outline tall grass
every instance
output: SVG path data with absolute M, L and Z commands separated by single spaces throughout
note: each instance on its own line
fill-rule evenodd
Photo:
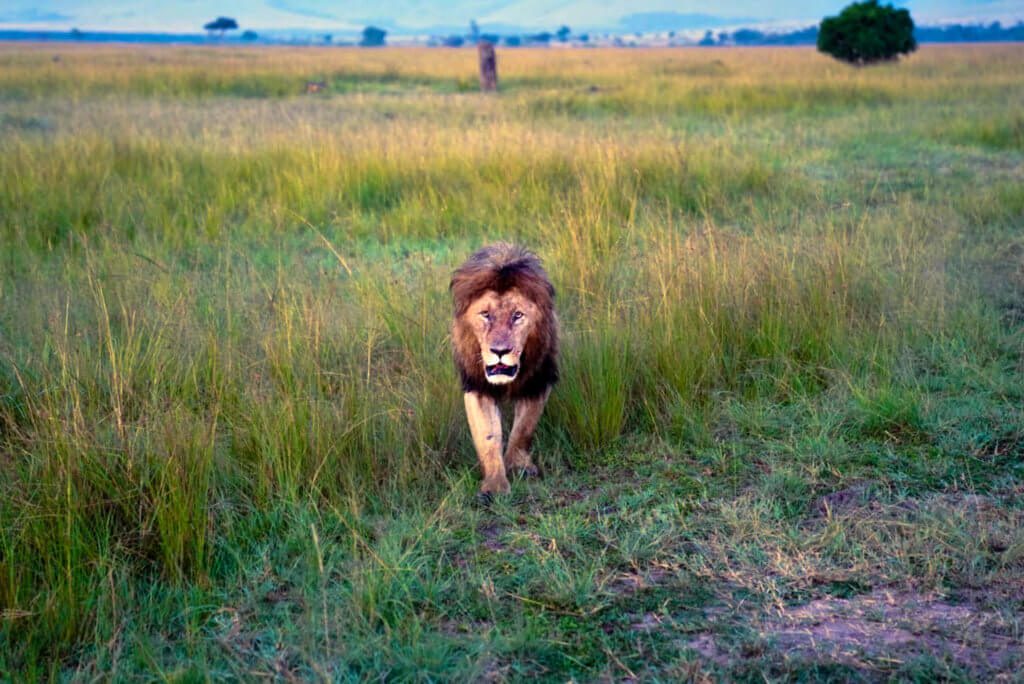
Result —
M 111 615 L 96 604 L 116 599 L 115 583 L 200 587 L 219 582 L 237 551 L 221 544 L 249 510 L 331 510 L 346 520 L 393 511 L 416 499 L 432 499 L 473 462 L 448 351 L 448 274 L 474 246 L 497 238 L 523 240 L 542 255 L 555 282 L 564 329 L 563 381 L 554 394 L 539 442 L 540 456 L 580 467 L 598 461 L 625 438 L 644 436 L 685 443 L 689 423 L 720 395 L 788 402 L 826 390 L 837 377 L 883 378 L 910 349 L 947 332 L 946 317 L 961 302 L 945 276 L 957 222 L 972 220 L 954 197 L 943 201 L 950 226 L 934 221 L 936 210 L 907 196 L 880 196 L 878 184 L 828 183 L 814 170 L 830 163 L 831 146 L 780 145 L 774 127 L 784 123 L 795 137 L 842 137 L 825 122 L 811 132 L 783 118 L 744 121 L 726 116 L 850 114 L 869 120 L 875 107 L 921 107 L 957 88 L 991 93 L 1004 85 L 1013 55 L 1000 49 L 978 57 L 995 70 L 982 89 L 931 53 L 877 77 L 844 71 L 807 53 L 724 53 L 724 82 L 710 83 L 703 54 L 643 53 L 622 61 L 605 52 L 571 53 L 556 69 L 534 51 L 502 56 L 514 92 L 509 106 L 476 97 L 369 95 L 267 106 L 219 99 L 190 108 L 159 98 L 289 94 L 298 77 L 323 73 L 405 89 L 461 79 L 463 53 L 381 53 L 144 51 L 141 66 L 119 50 L 69 48 L 58 63 L 40 48 L 23 54 L 0 50 L 0 106 L 10 110 L 0 131 L 0 269 L 0 601 L 4 666 L 13 668 L 69 653 Z M 373 625 L 388 623 L 390 584 L 368 571 L 346 587 Z M 863 427 L 874 434 L 909 420 L 881 398 Z M 1020 211 L 1011 192 L 975 208 L 1011 222 Z M 613 91 L 590 94 L 552 90 L 586 77 Z M 668 112 L 694 117 L 676 127 L 649 124 Z M 757 85 L 764 68 L 783 69 L 780 86 Z M 606 106 L 617 122 L 573 121 Z M 682 94 L 666 95 L 659 79 L 677 79 Z
M 439 239 L 513 232 L 534 240 L 546 222 L 568 211 L 571 216 L 595 204 L 609 220 L 628 220 L 638 206 L 660 205 L 691 213 L 702 211 L 727 212 L 740 202 L 771 194 L 792 196 L 800 191 L 792 179 L 761 155 L 693 143 L 667 146 L 648 141 L 633 148 L 607 140 L 599 142 L 557 138 L 524 148 L 510 137 L 480 152 L 478 135 L 445 141 L 425 140 L 408 131 L 378 152 L 326 132 L 299 149 L 280 143 L 254 150 L 207 149 L 151 139 L 125 141 L 94 136 L 73 139 L 16 141 L 5 145 L 0 170 L 10 181 L 0 192 L 1 228 L 8 240 L 25 241 L 36 248 L 51 248 L 75 234 L 103 233 L 106 237 L 145 238 L 184 248 L 222 237 L 293 230 L 311 223 L 349 240 Z

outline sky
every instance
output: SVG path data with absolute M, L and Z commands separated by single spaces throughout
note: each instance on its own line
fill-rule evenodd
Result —
M 792 28 L 817 23 L 822 17 L 837 13 L 849 0 L 734 0 L 728 3 L 693 0 L 217 0 L 165 0 L 158 2 L 135 0 L 52 0 L 48 2 L 0 0 L 0 28 L 51 30 L 89 30 L 200 33 L 202 25 L 220 15 L 236 18 L 241 29 L 266 30 L 303 29 L 354 33 L 371 23 L 401 34 L 443 33 L 464 28 L 475 18 L 483 31 L 552 30 L 564 24 L 578 31 L 623 33 L 676 30 L 680 31 L 743 26 Z M 896 0 L 893 5 L 907 7 L 918 24 L 991 22 L 997 19 L 1008 25 L 1024 19 L 1024 0 Z

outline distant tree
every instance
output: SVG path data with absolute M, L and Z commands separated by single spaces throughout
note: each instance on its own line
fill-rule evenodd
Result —
M 82 39 L 83 33 L 79 28 L 73 28 L 70 30 L 70 34 L 73 39 L 78 40 Z
M 497 34 L 487 33 L 481 33 L 478 40 L 492 43 L 492 44 L 496 45 L 500 42 L 501 36 Z
M 581 42 L 585 43 L 589 42 L 589 34 L 585 33 L 577 35 L 577 39 Z
M 362 38 L 359 44 L 362 47 L 377 47 L 384 46 L 387 32 L 386 30 L 373 26 L 366 26 L 362 32 Z
M 251 30 L 247 30 L 241 35 L 241 39 L 247 41 L 254 41 L 258 39 L 258 34 Z
M 455 34 L 442 38 L 442 45 L 446 47 L 450 47 L 455 48 L 462 47 L 465 43 L 465 38 L 460 35 L 453 35 Z
M 707 30 L 704 36 L 698 43 L 699 46 L 715 46 L 715 40 L 713 32 L 711 30 Z
M 560 42 L 567 42 L 571 33 L 571 29 L 566 25 L 562 25 L 555 33 L 556 38 Z
M 548 32 L 542 32 L 540 33 L 534 34 L 527 36 L 527 40 L 532 43 L 540 43 L 545 44 L 549 43 L 552 37 L 552 34 Z
M 332 43 L 333 39 L 333 35 L 331 34 L 324 34 L 323 38 L 324 44 L 328 44 Z
M 238 29 L 238 25 L 235 19 L 227 17 L 218 17 L 218 18 L 204 25 L 204 29 L 211 33 L 219 32 L 221 37 L 223 37 L 226 31 Z
M 764 33 L 760 31 L 752 29 L 739 29 L 732 34 L 732 40 L 737 45 L 754 45 L 763 41 L 765 37 Z
M 866 0 L 848 5 L 838 16 L 825 18 L 821 24 L 817 42 L 818 50 L 848 63 L 862 65 L 897 59 L 899 55 L 912 53 L 918 47 L 914 35 L 914 23 L 907 9 L 896 9 L 891 5 L 879 5 L 878 0 Z
M 509 47 L 518 47 L 522 44 L 522 40 L 520 36 L 516 35 L 512 35 L 510 36 L 506 36 L 504 40 L 504 44 Z
M 469 36 L 470 40 L 474 43 L 478 42 L 481 39 L 479 26 L 475 20 L 470 20 L 470 29 Z

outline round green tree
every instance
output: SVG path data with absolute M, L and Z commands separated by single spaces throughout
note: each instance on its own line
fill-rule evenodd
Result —
M 848 63 L 863 65 L 897 59 L 899 55 L 912 53 L 918 46 L 914 37 L 914 24 L 908 10 L 895 8 L 890 4 L 881 6 L 877 0 L 867 0 L 851 4 L 842 10 L 838 16 L 824 18 L 821 24 L 817 44 L 818 50 Z

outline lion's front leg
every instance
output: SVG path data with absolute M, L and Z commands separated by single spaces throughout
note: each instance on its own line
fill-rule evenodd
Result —
M 539 397 L 528 399 L 520 399 L 515 402 L 515 416 L 505 457 L 505 464 L 510 470 L 519 472 L 528 477 L 535 477 L 540 474 L 538 469 L 531 459 L 530 450 L 537 425 L 545 407 L 550 391 L 548 391 Z
M 502 456 L 502 429 L 498 405 L 493 398 L 474 392 L 466 392 L 464 396 L 465 407 L 471 433 L 484 476 L 480 491 L 484 495 L 510 492 L 510 487 L 505 472 L 505 468 Z

